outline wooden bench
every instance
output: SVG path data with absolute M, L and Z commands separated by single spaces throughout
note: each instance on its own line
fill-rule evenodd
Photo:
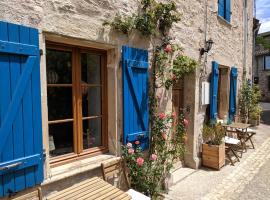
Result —
M 48 195 L 47 200 L 102 200 L 100 199 L 107 200 L 130 200 L 131 198 L 128 194 L 106 182 L 100 178 L 96 177 L 94 177 L 81 182 L 65 189 L 49 196 Z

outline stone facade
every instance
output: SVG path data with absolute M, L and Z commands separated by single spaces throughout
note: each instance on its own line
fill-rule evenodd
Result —
M 122 131 L 122 89 L 121 67 L 119 67 L 121 56 L 121 46 L 125 44 L 134 47 L 152 50 L 151 42 L 134 32 L 128 37 L 112 30 L 102 25 L 105 20 L 112 19 L 118 13 L 129 15 L 133 13 L 139 5 L 138 1 L 120 0 L 49 0 L 45 1 L 33 0 L 1 0 L 0 5 L 0 20 L 31 26 L 39 29 L 40 37 L 40 47 L 45 53 L 46 40 L 107 50 L 108 56 L 107 63 L 108 77 L 109 119 L 108 125 L 109 143 L 109 152 L 114 155 L 119 155 L 120 140 Z M 195 74 L 185 78 L 184 85 L 184 107 L 189 108 L 189 112 L 186 116 L 190 122 L 188 130 L 187 151 L 185 157 L 185 165 L 194 168 L 200 167 L 202 138 L 201 133 L 202 124 L 207 116 L 207 107 L 200 104 L 201 92 L 201 81 L 209 81 L 211 71 L 212 61 L 216 61 L 222 65 L 228 67 L 237 66 L 239 77 L 238 75 L 239 86 L 241 85 L 244 68 L 247 70 L 247 76 L 251 76 L 253 34 L 252 29 L 253 23 L 252 19 L 253 13 L 253 1 L 247 1 L 246 13 L 242 1 L 231 1 L 231 24 L 218 16 L 218 1 L 214 0 L 202 1 L 204 0 L 193 0 L 187 1 L 179 0 L 175 0 L 178 9 L 182 15 L 181 21 L 172 28 L 171 33 L 176 43 L 183 47 L 184 53 L 198 61 L 200 63 L 200 67 Z M 48 155 L 48 125 L 46 77 L 46 53 L 41 58 L 42 99 L 43 121 L 43 134 L 44 146 Z M 172 107 L 172 92 L 165 93 L 161 91 L 163 95 L 162 99 L 161 110 L 171 111 Z M 205 40 L 211 39 L 215 42 L 210 52 L 201 56 L 199 52 L 200 48 L 204 47 Z M 53 171 L 48 161 L 48 156 L 45 168 L 46 180 L 53 179 Z M 246 34 L 246 43 L 244 40 Z
M 270 51 L 269 49 L 265 49 L 261 44 L 257 44 L 255 48 L 255 57 L 253 71 L 254 81 L 254 83 L 256 78 L 258 80 L 258 84 L 262 94 L 262 96 L 261 100 L 264 101 L 270 101 L 270 91 L 269 84 L 270 70 L 265 70 L 265 64 L 264 60 L 265 56 L 270 56 Z M 259 34 L 258 37 L 262 37 L 269 41 L 270 41 L 270 32 L 266 32 L 266 33 Z

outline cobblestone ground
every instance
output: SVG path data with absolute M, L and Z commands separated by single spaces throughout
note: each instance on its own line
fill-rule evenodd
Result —
M 204 197 L 203 196 L 202 200 L 206 200 L 233 199 L 242 199 L 242 195 L 246 192 L 243 191 L 250 192 L 247 194 L 245 194 L 246 197 L 253 193 L 258 195 L 258 185 L 255 185 L 252 189 L 249 185 L 254 185 L 255 183 L 253 179 L 258 175 L 261 168 L 266 163 L 266 167 L 270 161 L 270 137 L 251 155 L 243 162 L 239 164 L 235 170 L 231 173 L 218 185 L 209 193 Z M 270 199 L 270 196 L 264 196 L 263 200 L 264 199 Z M 249 186 L 249 187 L 252 190 L 244 189 Z M 253 198 L 252 199 L 257 200 L 257 198 Z M 258 182 L 258 178 L 255 180 Z M 245 198 L 250 200 L 251 198 Z
M 266 200 L 270 199 L 270 125 L 267 123 L 260 125 L 257 129 L 257 134 L 254 136 L 254 140 L 256 149 L 248 149 L 248 152 L 243 154 L 243 158 L 233 166 L 228 164 L 219 171 L 212 170 L 205 168 L 194 170 L 186 168 L 181 169 L 185 175 L 182 179 L 177 182 L 170 190 L 166 198 L 170 200 L 237 200 Z M 270 114 L 267 114 L 266 118 L 270 118 Z M 267 105 L 267 108 L 270 108 L 270 104 Z

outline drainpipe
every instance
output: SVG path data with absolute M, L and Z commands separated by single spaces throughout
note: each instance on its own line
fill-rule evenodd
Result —
M 256 58 L 255 53 L 256 43 L 256 39 L 258 32 L 260 28 L 260 23 L 259 23 L 255 25 L 257 26 L 256 27 L 253 31 L 253 56 L 252 67 L 252 71 L 254 72 L 254 69 L 253 68 L 256 67 L 256 73 L 253 73 L 252 74 L 252 84 L 254 80 L 254 74 L 257 76 L 258 76 L 258 64 L 257 62 L 255 67 L 255 60 Z
M 247 0 L 244 0 L 243 3 L 243 8 L 244 6 L 243 13 L 243 31 L 244 35 L 243 48 L 243 75 L 242 80 L 245 80 L 246 78 L 246 74 L 247 72 L 246 67 L 247 49 L 246 51 L 247 45 L 247 24 L 248 26 L 247 21 Z

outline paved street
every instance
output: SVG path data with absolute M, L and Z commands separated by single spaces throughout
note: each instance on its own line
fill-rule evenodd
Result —
M 219 171 L 212 170 L 204 168 L 198 170 L 194 170 L 186 168 L 181 168 L 181 173 L 186 175 L 171 188 L 165 199 L 178 200 L 233 200 L 239 199 L 248 200 L 257 200 L 264 199 L 262 200 L 270 199 L 270 124 L 270 104 L 262 104 L 264 111 L 263 122 L 257 129 L 257 133 L 254 139 L 256 149 L 248 149 L 248 153 L 244 153 L 243 157 L 234 167 L 228 164 Z

